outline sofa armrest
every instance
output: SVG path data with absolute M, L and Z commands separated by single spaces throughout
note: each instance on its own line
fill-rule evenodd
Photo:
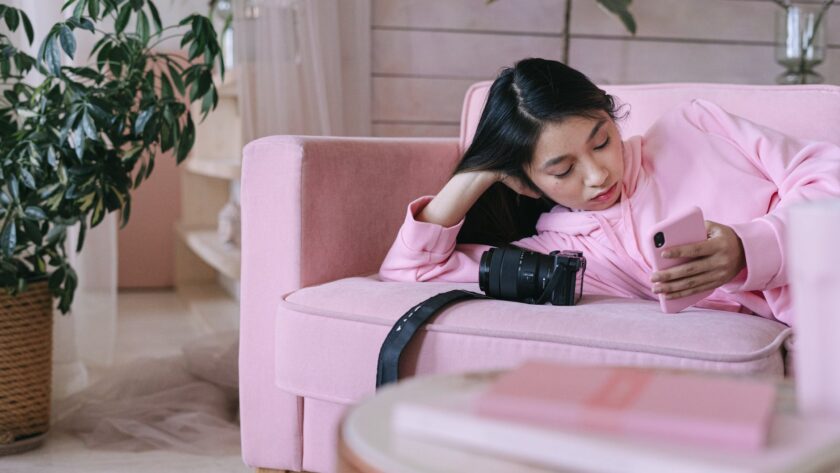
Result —
M 273 136 L 251 142 L 244 149 L 241 181 L 242 243 L 240 325 L 240 409 L 242 428 L 243 457 L 248 465 L 291 469 L 300 468 L 299 431 L 301 410 L 298 399 L 274 386 L 274 315 L 283 294 L 297 289 L 354 275 L 369 274 L 377 271 L 403 220 L 406 205 L 417 196 L 436 193 L 444 184 L 459 158 L 458 139 L 328 138 L 316 137 Z
M 243 274 L 256 270 L 259 277 L 267 277 L 267 265 L 282 265 L 288 277 L 280 290 L 284 292 L 345 277 L 376 272 L 404 219 L 405 205 L 420 195 L 437 193 L 450 175 L 459 157 L 457 139 L 414 139 L 340 138 L 275 136 L 256 140 L 244 148 L 242 176 L 242 191 Z

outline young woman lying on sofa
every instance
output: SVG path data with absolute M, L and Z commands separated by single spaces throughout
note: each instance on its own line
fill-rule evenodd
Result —
M 422 197 L 409 204 L 405 221 L 379 272 L 384 280 L 477 282 L 481 255 L 491 246 L 510 244 L 533 251 L 578 250 L 587 258 L 583 293 L 656 300 L 661 293 L 673 299 L 715 288 L 714 292 L 695 306 L 759 315 L 792 324 L 791 300 L 785 268 L 786 208 L 796 202 L 840 197 L 840 148 L 831 143 L 800 140 L 735 116 L 709 101 L 693 100 L 662 116 L 644 135 L 622 139 L 618 125 L 622 111 L 614 99 L 579 72 L 557 61 L 527 58 L 502 71 L 492 85 L 473 140 L 451 178 L 436 196 Z M 667 250 L 665 257 L 695 257 L 691 262 L 655 273 L 638 240 L 653 225 L 691 205 L 703 209 L 708 236 L 706 241 Z M 470 231 L 461 231 L 466 217 Z

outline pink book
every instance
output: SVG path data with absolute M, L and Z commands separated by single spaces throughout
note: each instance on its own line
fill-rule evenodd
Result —
M 776 387 L 771 383 L 748 379 L 663 372 L 635 368 L 568 365 L 532 360 L 500 376 L 474 403 L 475 413 L 482 416 L 552 428 L 576 429 L 663 439 L 745 450 L 755 450 L 765 446 L 775 403 Z

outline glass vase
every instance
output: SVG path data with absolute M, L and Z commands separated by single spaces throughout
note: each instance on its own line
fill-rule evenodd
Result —
M 820 4 L 805 4 L 793 3 L 789 6 L 778 10 L 776 15 L 775 44 L 775 57 L 777 62 L 787 69 L 775 80 L 779 84 L 809 84 L 822 83 L 825 79 L 813 69 L 825 60 L 826 48 L 825 31 L 828 14 L 824 14 L 825 10 Z

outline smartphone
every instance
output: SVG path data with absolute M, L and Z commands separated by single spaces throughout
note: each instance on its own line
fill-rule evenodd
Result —
M 669 248 L 703 241 L 707 239 L 704 218 L 701 210 L 695 206 L 660 222 L 652 227 L 648 233 L 646 243 L 655 271 L 660 271 L 689 262 L 693 258 L 662 258 L 662 253 Z M 713 289 L 700 293 L 676 299 L 665 300 L 664 294 L 659 294 L 660 306 L 663 313 L 676 313 L 698 302 L 711 294 Z

